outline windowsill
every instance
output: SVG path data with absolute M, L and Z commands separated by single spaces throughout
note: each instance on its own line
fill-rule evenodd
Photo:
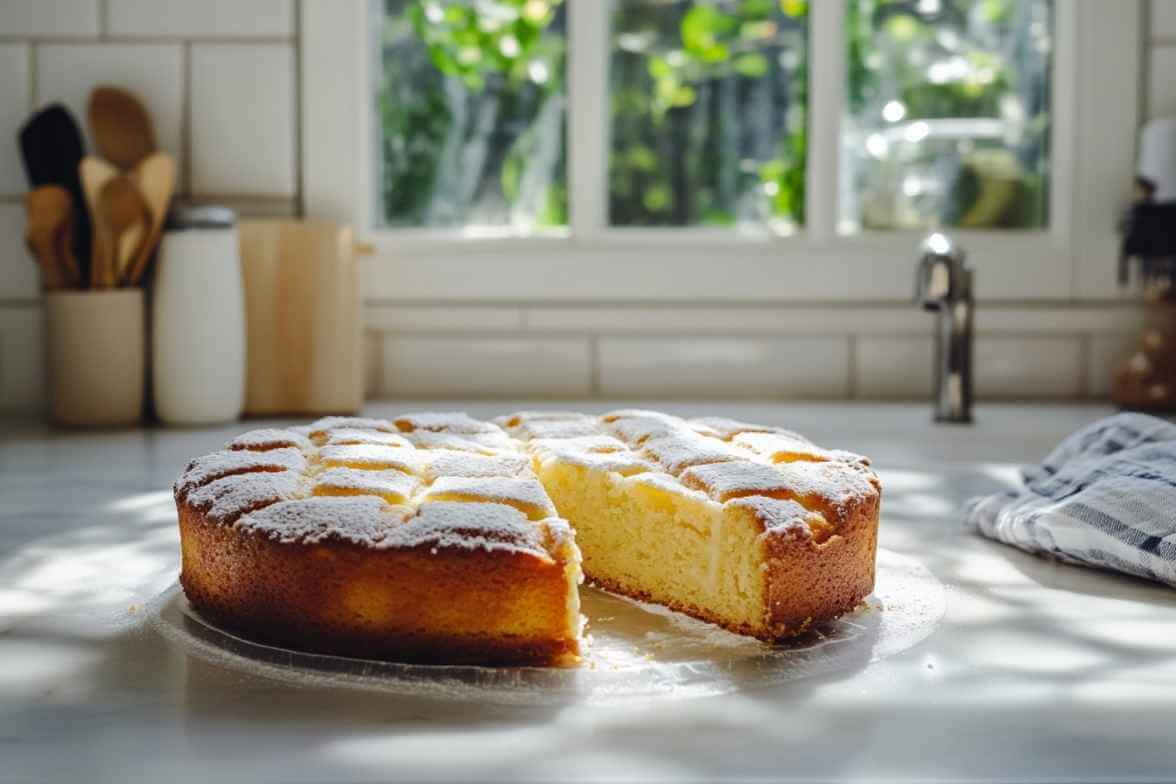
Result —
M 672 228 L 608 228 L 591 237 L 575 236 L 569 228 L 526 235 L 492 227 L 473 227 L 468 229 L 376 229 L 365 236 L 364 240 L 384 252 L 399 255 L 409 254 L 424 259 L 459 252 L 480 255 L 495 255 L 505 252 L 548 255 L 565 250 L 579 252 L 600 251 L 599 263 L 606 264 L 615 260 L 615 253 L 626 249 L 655 254 L 668 260 L 685 249 L 731 250 L 779 258 L 793 253 L 811 251 L 856 253 L 866 251 L 907 254 L 912 260 L 924 238 L 934 231 L 872 231 L 821 238 L 802 230 L 787 236 L 764 232 L 703 227 Z M 1063 241 L 1044 229 L 1019 229 L 959 230 L 945 229 L 945 233 L 965 248 L 983 251 L 1047 253 L 1063 246 Z
M 370 238 L 377 251 L 364 264 L 364 292 L 370 300 L 453 302 L 738 302 L 906 302 L 911 298 L 920 234 L 865 235 L 822 242 L 807 236 L 775 240 L 708 233 L 669 238 L 617 232 L 592 239 L 515 238 L 492 241 L 418 239 L 385 232 Z M 1084 249 L 1107 259 L 1094 291 L 1076 293 L 1072 273 L 1075 259 L 1046 233 L 986 234 L 981 232 L 952 235 L 967 252 L 975 270 L 978 301 L 1057 302 L 1080 301 L 1129 301 L 1136 295 L 1122 292 L 1114 281 L 1115 247 Z

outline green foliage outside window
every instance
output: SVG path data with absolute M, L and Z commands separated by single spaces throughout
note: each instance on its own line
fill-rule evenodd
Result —
M 945 226 L 1021 228 L 1041 227 L 1047 223 L 1052 5 L 1050 0 L 848 0 L 846 27 L 848 125 L 858 133 L 847 157 L 854 181 L 848 198 L 842 193 L 850 224 L 876 229 Z M 926 129 L 904 140 L 893 131 L 924 120 Z
M 612 24 L 614 44 L 610 70 L 611 152 L 609 164 L 609 208 L 611 224 L 623 226 L 745 225 L 787 232 L 804 221 L 807 138 L 807 2 L 803 0 L 736 0 L 680 2 L 617 2 Z
M 911 228 L 925 225 L 1044 226 L 1048 179 L 1050 0 L 846 0 L 847 103 L 845 161 L 850 178 L 842 183 L 843 216 L 849 224 L 870 228 Z M 751 226 L 786 232 L 804 223 L 808 86 L 807 0 L 616 0 L 610 22 L 608 220 L 616 226 Z M 447 226 L 500 225 L 527 232 L 568 225 L 566 125 L 567 10 L 565 0 L 382 0 L 378 102 L 381 220 L 388 225 Z M 1002 134 L 975 137 L 939 135 L 936 119 L 1000 120 Z M 895 137 L 904 125 L 925 118 L 931 125 L 926 139 Z M 884 116 L 895 106 L 901 107 L 901 119 Z
M 380 55 L 382 77 L 378 95 L 382 160 L 380 190 L 383 222 L 392 225 L 462 226 L 472 224 L 516 224 L 527 230 L 561 226 L 567 223 L 564 74 L 566 45 L 564 0 L 499 0 L 472 3 L 435 0 L 384 0 Z

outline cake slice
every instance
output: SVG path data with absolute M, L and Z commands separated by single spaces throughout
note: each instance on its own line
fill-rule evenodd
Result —
M 575 530 L 586 578 L 611 591 L 658 603 L 743 634 L 773 640 L 799 634 L 815 621 L 831 619 L 856 607 L 873 589 L 880 486 L 866 459 L 846 452 L 824 450 L 791 431 L 721 419 L 687 420 L 652 411 L 622 410 L 598 418 L 572 413 L 518 413 L 497 420 L 507 431 L 524 442 L 534 459 L 537 474 L 559 511 Z
M 327 418 L 306 428 L 257 430 L 235 439 L 222 451 L 194 460 L 175 484 L 182 548 L 181 583 L 190 602 L 202 615 L 250 639 L 308 651 L 428 663 L 567 664 L 578 660 L 582 619 L 579 613 L 580 556 L 567 523 L 561 519 L 532 471 L 530 457 L 497 426 L 457 414 L 428 413 L 395 419 Z

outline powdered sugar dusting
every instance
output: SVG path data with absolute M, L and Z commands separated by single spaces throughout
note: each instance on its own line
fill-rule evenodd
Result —
M 772 507 L 766 525 L 775 528 L 788 527 L 775 516 L 798 508 L 819 511 L 818 517 L 837 523 L 847 519 L 852 509 L 878 495 L 878 484 L 865 458 L 851 453 L 819 448 L 806 438 L 783 428 L 757 425 L 724 418 L 681 419 L 661 412 L 638 409 L 615 410 L 597 418 L 598 433 L 565 438 L 550 437 L 526 439 L 543 422 L 527 412 L 516 413 L 505 420 L 543 466 L 553 462 L 634 476 L 665 491 L 679 494 L 701 492 L 719 504 L 750 496 L 793 500 L 797 507 Z
M 231 475 L 249 472 L 290 470 L 301 471 L 306 468 L 307 461 L 300 449 L 285 447 L 259 452 L 236 450 L 225 450 L 200 457 L 192 461 L 177 481 L 175 487 L 176 493 L 182 497 L 195 488 L 217 479 Z
M 639 446 L 647 440 L 679 433 L 686 429 L 685 424 L 679 420 L 675 421 L 664 415 L 651 416 L 645 414 L 635 415 L 615 418 L 605 426 L 610 429 L 620 438 L 632 446 Z
M 531 467 L 531 457 L 503 429 L 458 413 L 408 415 L 397 420 L 328 416 L 307 427 L 258 429 L 233 440 L 230 449 L 195 459 L 176 483 L 177 497 L 203 512 L 210 520 L 256 531 L 277 541 L 310 543 L 337 540 L 378 548 L 414 546 L 426 540 L 433 547 L 512 549 L 579 561 L 567 524 L 557 519 L 555 509 Z
M 526 478 L 484 477 L 463 477 L 443 476 L 435 480 L 423 497 L 423 501 L 436 500 L 464 500 L 492 502 L 508 504 L 527 514 L 533 521 L 557 515 L 555 508 L 543 487 L 537 479 Z
M 859 503 L 877 494 L 877 479 L 868 469 L 859 464 L 829 461 L 825 462 L 796 462 L 780 464 L 776 466 L 792 491 L 804 502 L 825 503 L 840 507 Z
M 714 439 L 708 438 L 690 431 L 682 431 L 647 440 L 642 450 L 642 455 L 654 459 L 670 473 L 676 476 L 687 468 L 698 465 L 729 461 L 739 459 L 746 456 L 724 442 Z
M 773 433 L 791 433 L 781 428 L 751 424 L 732 419 L 719 417 L 704 417 L 689 420 L 690 426 L 701 432 L 709 431 L 722 440 L 729 441 L 738 434 L 752 432 Z
M 395 470 L 374 471 L 345 468 L 334 468 L 326 471 L 318 476 L 315 486 L 315 494 L 345 493 L 378 495 L 393 503 L 401 503 L 407 501 L 420 484 L 420 479 L 410 474 Z
M 210 519 L 220 522 L 232 522 L 243 513 L 250 512 L 279 501 L 290 500 L 307 495 L 309 484 L 300 472 L 286 471 L 264 471 L 232 475 L 215 480 L 190 492 L 187 497 L 187 502 L 204 512 Z
M 541 455 L 546 451 L 557 450 L 568 452 L 613 453 L 627 451 L 627 444 L 612 436 L 599 433 L 594 435 L 566 438 L 542 438 L 530 440 L 530 447 L 533 453 Z
M 477 549 L 489 551 L 526 551 L 546 558 L 545 531 L 512 506 L 498 503 L 467 503 L 440 501 L 423 505 L 416 516 L 410 518 L 386 540 L 385 545 L 397 547 L 429 547 L 441 549 Z
M 497 417 L 492 422 L 507 429 L 513 428 L 524 422 L 555 421 L 566 420 L 582 420 L 588 416 L 579 412 L 563 411 L 523 411 Z
M 396 428 L 390 421 L 382 419 L 356 417 L 328 416 L 314 422 L 309 427 L 311 437 L 317 439 L 325 436 L 332 429 L 351 429 L 370 430 L 388 432 L 395 432 Z
M 832 461 L 868 464 L 868 460 L 860 455 L 838 450 L 828 450 L 818 447 L 808 440 L 791 433 L 777 433 L 743 432 L 732 438 L 734 443 L 768 459 L 772 462 L 810 461 L 825 462 Z
M 412 446 L 411 442 L 399 434 L 375 430 L 367 430 L 355 428 L 333 428 L 325 431 L 326 445 L 379 445 L 399 447 L 403 448 Z
M 681 476 L 683 483 L 690 487 L 703 490 L 716 500 L 723 501 L 743 495 L 781 493 L 788 493 L 790 488 L 783 476 L 772 466 L 750 460 L 739 460 L 728 462 L 697 466 L 686 470 Z
M 478 453 L 449 450 L 430 450 L 419 453 L 424 457 L 424 475 L 431 482 L 442 476 L 461 477 L 508 477 L 533 476 L 530 460 L 526 456 L 519 454 L 484 455 Z
M 393 528 L 402 524 L 403 518 L 396 512 L 403 507 L 395 507 L 375 496 L 348 496 L 344 497 L 315 497 L 278 503 L 242 517 L 234 525 L 239 528 L 254 530 L 274 540 L 284 543 L 318 544 L 327 540 L 335 540 L 365 545 L 378 545 L 383 542 Z
M 419 469 L 421 461 L 418 453 L 410 447 L 405 448 L 371 444 L 358 444 L 360 445 L 323 446 L 319 452 L 319 460 L 323 465 L 331 467 L 347 467 L 376 470 L 396 469 L 407 472 L 414 472 Z
M 418 449 L 443 449 L 455 451 L 464 451 L 490 455 L 500 451 L 511 451 L 515 449 L 513 441 L 503 432 L 465 433 L 442 432 L 427 430 L 417 430 L 408 433 L 407 437 Z
M 510 431 L 515 437 L 524 439 L 545 438 L 570 438 L 595 435 L 599 433 L 600 426 L 594 419 L 585 416 L 579 419 L 525 421 Z
M 535 451 L 541 461 L 554 461 L 600 471 L 614 472 L 626 476 L 656 470 L 657 466 L 632 454 L 628 450 L 616 452 L 598 452 L 555 444 L 549 444 Z
M 249 431 L 235 438 L 226 445 L 226 449 L 240 450 L 263 451 L 285 447 L 291 447 L 303 450 L 308 450 L 312 448 L 312 442 L 305 436 L 290 430 L 271 428 L 265 428 Z
M 796 501 L 788 499 L 776 499 L 759 496 L 748 496 L 729 501 L 731 506 L 748 510 L 754 515 L 765 532 L 770 533 L 788 532 L 805 539 L 812 538 L 812 527 L 821 525 L 825 522 L 819 513 L 810 511 Z
M 394 420 L 396 427 L 402 431 L 410 432 L 420 430 L 442 431 L 450 433 L 467 434 L 483 433 L 501 431 L 496 425 L 475 419 L 464 412 L 419 412 L 402 415 Z

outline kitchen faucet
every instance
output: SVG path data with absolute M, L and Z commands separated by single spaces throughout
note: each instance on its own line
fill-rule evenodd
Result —
M 970 423 L 973 396 L 972 357 L 974 301 L 972 292 L 973 272 L 966 264 L 964 251 L 943 234 L 936 232 L 927 237 L 922 245 L 916 273 L 915 301 L 928 311 L 937 311 L 936 344 L 935 421 L 947 423 Z

